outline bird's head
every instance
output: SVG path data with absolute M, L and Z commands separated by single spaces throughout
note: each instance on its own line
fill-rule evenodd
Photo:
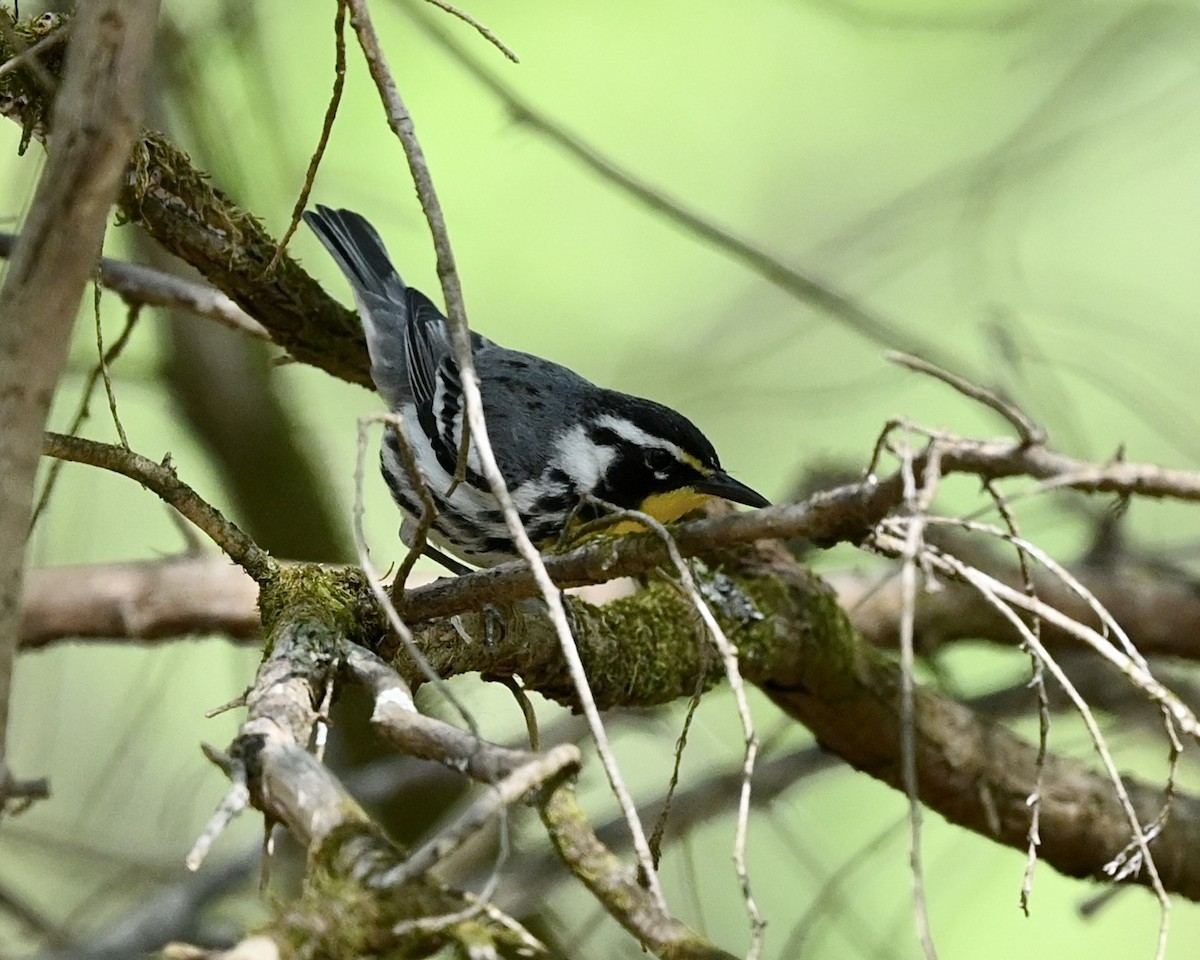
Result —
M 590 460 L 589 472 L 595 481 L 579 485 L 597 498 L 623 508 L 641 511 L 661 522 L 672 522 L 702 505 L 713 496 L 753 507 L 769 506 L 769 501 L 746 485 L 730 476 L 722 467 L 713 445 L 696 426 L 680 413 L 655 402 L 605 391 L 605 396 L 582 425 L 574 446 L 582 459 Z

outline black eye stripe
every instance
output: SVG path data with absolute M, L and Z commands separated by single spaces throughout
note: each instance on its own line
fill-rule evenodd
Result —
M 588 437 L 595 445 L 620 448 L 629 444 L 627 440 L 611 428 L 601 426 L 599 427 L 592 427 L 588 432 Z

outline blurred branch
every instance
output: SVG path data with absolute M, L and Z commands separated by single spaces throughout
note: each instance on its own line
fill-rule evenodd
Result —
M 264 327 L 248 315 L 222 292 L 206 284 L 186 280 L 180 277 L 141 265 L 101 257 L 99 261 L 99 278 L 103 287 L 117 293 L 127 304 L 156 306 L 182 310 L 216 321 L 229 328 L 262 340 L 270 341 L 270 336 Z M 0 232 L 0 258 L 11 257 L 19 240 L 19 235 Z
M 471 76 L 500 101 L 516 123 L 543 137 L 589 170 L 652 212 L 682 228 L 685 232 L 736 261 L 786 293 L 824 313 L 871 342 L 961 368 L 963 363 L 947 355 L 938 343 L 927 340 L 874 313 L 854 299 L 825 282 L 791 266 L 668 195 L 665 191 L 647 184 L 533 106 L 476 59 L 433 18 L 419 11 L 414 3 L 404 5 L 414 21 Z
M 184 421 L 204 447 L 230 496 L 230 504 L 249 534 L 269 552 L 297 560 L 349 560 L 354 556 L 346 535 L 346 520 L 337 510 L 311 434 L 298 423 L 295 405 L 287 399 L 288 374 L 281 377 L 272 357 L 278 350 L 173 312 L 166 317 L 163 361 L 166 383 Z M 177 130 L 194 148 L 200 165 L 220 168 L 236 179 L 244 166 L 229 153 L 231 141 L 224 125 L 212 126 L 211 100 L 201 81 L 203 60 L 210 55 L 213 34 L 194 30 L 171 18 L 161 35 L 156 80 L 147 110 L 152 126 L 169 137 Z M 255 7 L 233 2 L 220 2 L 213 13 L 223 35 L 234 39 L 240 68 L 250 84 L 265 92 L 270 85 L 263 31 L 268 26 Z M 177 269 L 179 263 L 141 230 L 130 245 L 137 260 L 166 270 Z M 268 95 L 255 99 L 260 116 L 280 114 Z M 262 284 L 273 282 L 273 263 L 263 272 Z M 253 184 L 241 181 L 238 193 L 253 194 Z
M 299 560 L 329 561 L 350 559 L 354 553 L 347 542 L 345 517 L 340 514 L 329 491 L 328 472 L 320 461 L 311 434 L 298 423 L 295 405 L 288 402 L 283 381 L 263 344 L 236 337 L 211 324 L 197 323 L 181 314 L 167 317 L 164 358 L 167 386 L 184 420 L 204 447 L 228 492 L 231 507 L 254 540 L 271 553 Z
M 4 886 L 0 886 L 0 915 L 4 915 L 16 921 L 42 941 L 56 947 L 67 947 L 71 941 L 66 933 L 38 907 L 26 899 L 24 894 L 20 894 Z
M 197 634 L 220 633 L 234 640 L 258 642 L 260 629 L 257 582 L 223 556 L 209 554 L 124 563 L 34 568 L 27 575 L 22 615 L 21 650 L 35 649 L 64 638 L 125 638 L 146 642 Z
M 44 950 L 36 955 L 36 960 L 123 960 L 157 953 L 168 941 L 197 937 L 204 911 L 219 899 L 229 895 L 248 881 L 260 866 L 262 855 L 259 844 L 255 844 L 231 858 L 206 870 L 202 875 L 188 874 L 163 882 L 133 908 L 102 930 L 90 934 L 75 945 L 57 945 L 57 949 Z
M 18 642 L 23 563 L 37 467 L 49 405 L 62 370 L 79 301 L 100 251 L 106 221 L 141 113 L 142 78 L 151 53 L 158 0 L 97 0 L 87 4 L 73 30 L 77 43 L 69 45 L 60 96 L 54 111 L 55 137 L 26 222 L 25 232 L 0 291 L 0 424 L 0 469 L 5 477 L 0 490 L 0 604 L 0 812 L 10 783 L 5 764 L 11 673 Z M 0 79 L 11 80 L 21 69 Z

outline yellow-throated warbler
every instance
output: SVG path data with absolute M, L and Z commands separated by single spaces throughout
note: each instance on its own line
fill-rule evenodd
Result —
M 553 543 L 586 495 L 628 509 L 640 510 L 662 522 L 672 522 L 713 496 L 760 508 L 769 501 L 723 471 L 712 444 L 687 418 L 662 404 L 596 386 L 565 367 L 542 358 L 502 347 L 473 332 L 471 336 L 488 432 L 497 462 L 532 541 L 543 546 Z M 463 433 L 464 399 L 445 317 L 426 296 L 401 281 L 376 230 L 356 212 L 319 207 L 303 216 L 349 279 L 365 331 L 374 383 L 391 410 L 402 417 L 406 439 L 437 510 L 429 532 L 430 541 L 473 565 L 489 566 L 518 557 L 497 502 L 482 474 L 474 446 L 468 452 L 464 480 L 454 483 Z M 404 466 L 397 436 L 388 428 L 381 451 L 382 473 L 405 518 L 400 537 L 410 544 L 422 501 Z

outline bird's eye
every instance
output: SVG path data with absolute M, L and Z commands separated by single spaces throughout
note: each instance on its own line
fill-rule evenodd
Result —
M 646 465 L 650 470 L 661 478 L 665 476 L 676 464 L 676 458 L 668 451 L 662 448 L 656 447 L 647 449 L 644 455 Z

